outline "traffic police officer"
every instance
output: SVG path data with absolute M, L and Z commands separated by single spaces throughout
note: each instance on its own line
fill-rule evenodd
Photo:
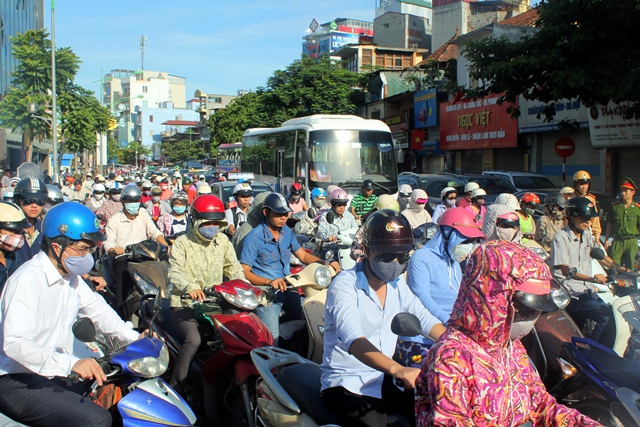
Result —
M 625 177 L 621 180 L 620 187 L 620 200 L 613 203 L 611 208 L 611 212 L 608 216 L 607 221 L 606 237 L 608 242 L 613 230 L 613 239 L 610 251 L 612 259 L 617 263 L 635 272 L 635 257 L 638 250 L 638 246 L 637 239 L 640 235 L 640 204 L 634 203 L 633 198 L 638 188 L 634 182 L 629 177 Z

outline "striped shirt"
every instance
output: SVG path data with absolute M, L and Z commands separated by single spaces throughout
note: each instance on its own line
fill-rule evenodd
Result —
M 364 215 L 368 213 L 373 209 L 374 205 L 377 200 L 377 196 L 373 193 L 369 198 L 365 198 L 361 193 L 357 193 L 352 199 L 350 205 L 355 211 L 356 215 L 360 216 Z

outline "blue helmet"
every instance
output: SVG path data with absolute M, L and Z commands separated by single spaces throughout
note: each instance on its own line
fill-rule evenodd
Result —
M 106 236 L 101 231 L 99 221 L 91 210 L 87 207 L 79 203 L 73 202 L 64 202 L 53 207 L 46 214 L 42 223 L 42 233 L 48 238 L 54 238 L 60 236 L 64 236 L 74 240 L 79 240 L 83 239 L 97 242 L 106 240 Z
M 327 197 L 327 193 L 326 192 L 323 188 L 314 188 L 311 193 L 311 197 L 312 199 L 318 197 Z

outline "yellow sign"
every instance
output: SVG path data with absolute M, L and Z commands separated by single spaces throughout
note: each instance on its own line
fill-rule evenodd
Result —
M 109 130 L 113 130 L 118 127 L 116 126 L 118 125 L 116 119 L 114 118 L 110 118 L 109 120 L 109 124 L 108 128 Z

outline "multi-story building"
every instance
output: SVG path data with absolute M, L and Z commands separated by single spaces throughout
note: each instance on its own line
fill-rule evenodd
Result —
M 230 104 L 233 100 L 244 93 L 244 91 L 238 91 L 238 95 L 231 95 L 215 94 L 205 93 L 198 89 L 194 94 L 195 101 L 199 101 L 200 112 L 208 116 L 215 114 L 219 110 L 224 108 Z
M 155 107 L 134 107 L 135 140 L 140 142 L 145 146 L 149 147 L 156 143 L 160 143 L 164 134 L 170 130 L 164 123 L 171 120 L 195 122 L 196 126 L 200 118 L 197 108 L 185 109 L 175 109 L 172 102 L 164 102 Z M 187 105 L 194 105 L 190 100 Z
M 380 0 L 380 4 L 376 9 L 376 17 L 374 21 L 374 35 L 373 42 L 378 45 L 385 46 L 412 49 L 410 48 L 431 49 L 431 33 L 432 17 L 431 0 Z
M 314 19 L 303 39 L 302 49 L 302 53 L 312 58 L 317 58 L 323 55 L 335 56 L 333 54 L 342 47 L 348 44 L 355 44 L 359 43 L 362 36 L 371 38 L 374 34 L 373 23 L 365 21 L 347 18 L 336 18 L 335 20 L 319 25 Z
M 6 95 L 8 89 L 11 85 L 11 76 L 18 64 L 12 54 L 10 38 L 31 29 L 44 29 L 44 0 L 30 0 L 28 1 L 0 1 L 0 98 Z M 10 129 L 0 128 L 0 169 L 8 168 L 15 170 L 22 162 L 21 156 L 22 148 L 22 133 L 13 133 Z
M 170 102 L 175 109 L 186 109 L 186 78 L 168 74 L 170 73 L 145 70 L 131 70 L 117 69 L 104 76 L 103 83 L 103 97 L 104 105 L 111 109 L 118 122 L 118 126 L 114 131 L 114 136 L 122 146 L 136 139 L 136 130 L 135 117 L 140 109 L 155 108 L 160 108 Z

